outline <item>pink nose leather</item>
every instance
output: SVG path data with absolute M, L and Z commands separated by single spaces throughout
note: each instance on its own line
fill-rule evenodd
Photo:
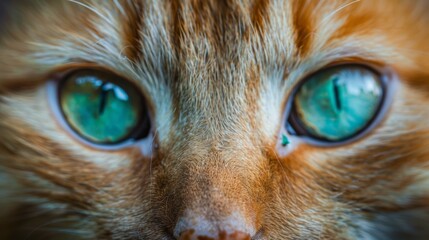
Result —
M 196 235 L 194 230 L 189 230 L 182 233 L 179 239 L 182 240 L 251 240 L 251 239 L 250 235 L 245 233 L 239 232 L 237 231 L 230 234 L 224 231 L 220 231 L 217 236 Z
M 206 217 L 196 216 L 189 214 L 179 219 L 174 230 L 174 235 L 176 239 L 185 240 L 250 240 L 252 236 L 256 233 L 254 227 L 247 224 L 244 218 L 240 214 L 236 213 L 235 214 L 219 219 L 214 219 L 208 220 Z

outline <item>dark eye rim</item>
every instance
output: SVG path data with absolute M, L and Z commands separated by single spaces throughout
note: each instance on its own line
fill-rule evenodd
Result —
M 153 129 L 152 119 L 148 103 L 144 94 L 135 83 L 110 71 L 100 68 L 95 67 L 95 68 L 88 67 L 86 68 L 75 68 L 56 75 L 47 85 L 47 91 L 50 104 L 56 118 L 64 129 L 74 138 L 88 146 L 96 149 L 107 150 L 118 150 L 124 148 L 149 137 Z M 91 140 L 79 133 L 69 122 L 61 106 L 61 88 L 65 82 L 73 76 L 81 72 L 94 72 L 94 74 L 109 76 L 108 81 L 118 85 L 124 89 L 134 88 L 137 89 L 139 100 L 142 106 L 141 113 L 139 117 L 138 124 L 132 129 L 128 135 L 115 142 L 109 143 L 99 143 Z M 114 78 L 120 79 L 124 82 L 113 79 Z
M 298 137 L 308 144 L 321 147 L 333 147 L 345 145 L 355 142 L 369 134 L 377 126 L 382 122 L 391 104 L 396 86 L 396 77 L 392 69 L 386 67 L 382 67 L 370 64 L 360 63 L 340 63 L 338 64 L 333 64 L 315 71 L 310 74 L 305 76 L 294 88 L 288 98 L 286 106 L 286 118 L 285 127 L 287 132 L 292 135 Z M 360 130 L 355 134 L 349 137 L 336 141 L 316 136 L 307 131 L 299 119 L 294 104 L 295 97 L 299 89 L 311 78 L 316 75 L 336 68 L 360 68 L 365 69 L 373 73 L 377 78 L 383 90 L 381 100 L 374 115 L 368 123 Z

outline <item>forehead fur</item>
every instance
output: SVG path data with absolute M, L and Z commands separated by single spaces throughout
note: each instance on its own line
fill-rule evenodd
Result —
M 191 72 L 193 68 L 215 72 L 216 67 L 209 64 L 219 64 L 222 60 L 232 64 L 249 65 L 253 62 L 263 69 L 293 67 L 297 62 L 307 60 L 318 54 L 336 54 L 332 58 L 355 54 L 358 57 L 378 57 L 385 60 L 401 53 L 411 54 L 428 48 L 424 41 L 427 32 L 421 30 L 427 19 L 425 12 L 427 1 L 416 1 L 412 3 L 400 1 L 389 2 L 353 1 L 226 1 L 77 1 L 45 1 L 25 1 L 17 18 L 23 17 L 25 24 L 14 23 L 5 30 L 2 44 L 3 56 L 8 56 L 20 60 L 19 56 L 12 54 L 18 50 L 14 43 L 26 43 L 27 47 L 20 51 L 26 53 L 25 57 L 33 57 L 34 65 L 40 64 L 23 72 L 40 72 L 48 68 L 79 61 L 96 62 L 116 69 L 118 64 L 149 71 L 153 74 L 162 65 L 162 74 L 166 75 L 177 69 Z M 2 67 L 5 79 L 14 77 L 13 68 L 5 62 Z M 378 50 L 387 48 L 394 51 L 389 54 Z M 413 31 L 413 39 L 405 33 Z M 406 17 L 396 18 L 398 14 Z M 177 78 L 183 81 L 189 78 Z M 45 67 L 38 71 L 38 67 Z

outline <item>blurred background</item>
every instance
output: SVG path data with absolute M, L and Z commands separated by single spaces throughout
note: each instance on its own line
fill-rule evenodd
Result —
M 0 0 L 0 28 L 4 27 L 3 26 L 3 21 L 5 17 L 5 11 L 7 4 L 9 0 Z

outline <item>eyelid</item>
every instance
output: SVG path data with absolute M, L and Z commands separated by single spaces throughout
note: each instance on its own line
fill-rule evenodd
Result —
M 76 71 L 81 70 L 92 70 L 96 71 L 107 72 L 129 82 L 135 86 L 138 87 L 143 96 L 144 97 L 147 109 L 151 116 L 155 116 L 155 108 L 154 104 L 151 100 L 150 95 L 147 88 L 141 82 L 134 78 L 126 75 L 112 68 L 105 67 L 95 63 L 87 62 L 82 63 L 73 63 L 62 66 L 55 69 L 49 74 L 47 78 L 54 81 L 59 81 L 66 76 Z
M 89 70 L 103 72 L 109 73 L 127 81 L 135 85 L 140 87 L 140 86 L 139 82 L 132 78 L 125 76 L 121 73 L 117 71 L 114 69 L 104 67 L 96 64 L 91 63 L 79 64 L 81 63 L 77 63 L 73 64 L 70 64 L 54 69 L 50 75 L 49 73 L 49 78 L 55 80 L 59 80 L 74 72 L 84 70 Z

